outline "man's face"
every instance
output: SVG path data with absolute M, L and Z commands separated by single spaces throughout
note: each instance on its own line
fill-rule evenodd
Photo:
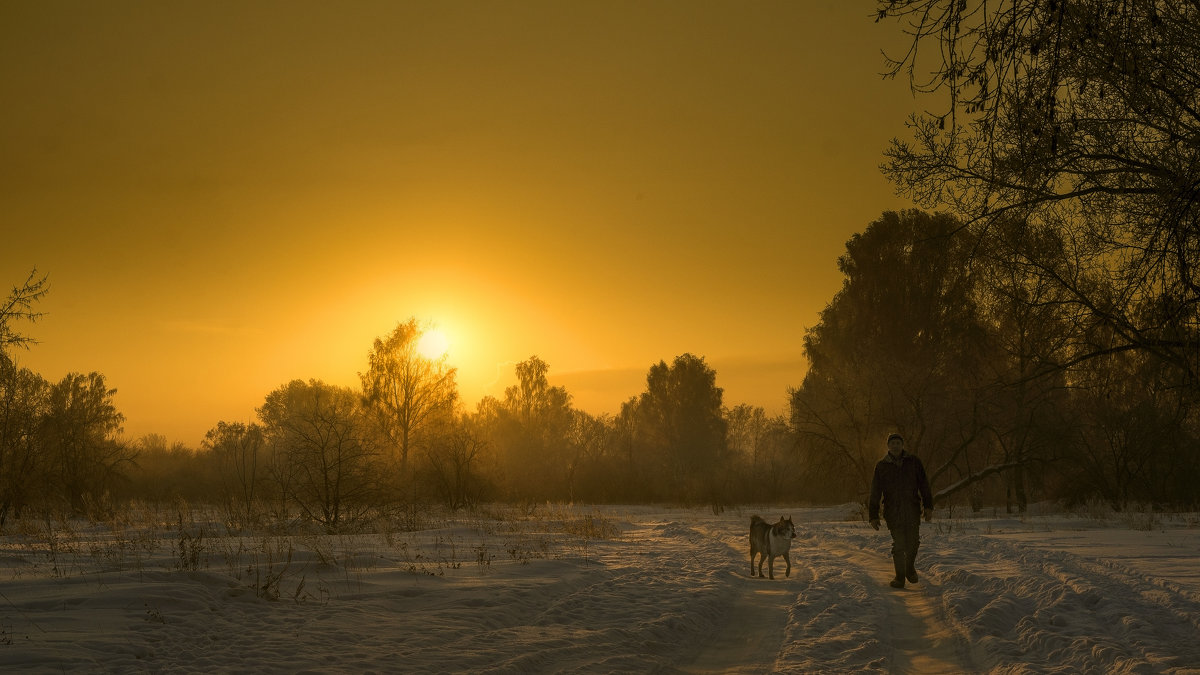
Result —
M 894 438 L 887 442 L 889 454 L 890 453 L 897 456 L 904 450 L 904 442 L 902 439 Z

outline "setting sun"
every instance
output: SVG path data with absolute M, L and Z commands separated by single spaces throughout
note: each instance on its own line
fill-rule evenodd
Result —
M 424 332 L 417 344 L 417 350 L 420 355 L 431 360 L 436 360 L 441 358 L 447 353 L 449 346 L 449 341 L 445 334 L 439 329 L 433 328 Z

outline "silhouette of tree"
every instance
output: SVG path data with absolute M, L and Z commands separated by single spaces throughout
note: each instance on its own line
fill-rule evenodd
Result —
M 619 413 L 613 421 L 612 440 L 614 458 L 619 470 L 613 473 L 619 478 L 619 485 L 616 490 L 619 499 L 630 501 L 654 498 L 654 491 L 655 482 L 652 477 L 657 475 L 657 467 L 652 468 L 649 456 L 641 451 L 641 431 L 640 396 L 633 396 L 623 402 Z
M 373 461 L 378 456 L 373 437 L 361 406 L 361 398 L 348 388 L 337 387 L 315 380 L 307 382 L 295 380 L 269 394 L 258 413 L 276 457 L 275 463 L 283 494 L 306 518 L 322 524 L 330 531 L 335 531 L 345 523 L 356 521 L 364 514 L 376 496 L 379 476 Z
M 487 488 L 487 482 L 480 469 L 489 445 L 480 430 L 478 421 L 465 415 L 442 426 L 434 434 L 424 453 L 427 478 L 445 505 L 453 509 L 466 507 L 476 503 L 482 498 Z
M 716 386 L 716 372 L 707 365 L 704 358 L 687 353 L 677 357 L 670 366 L 664 360 L 651 367 L 647 376 L 647 390 L 640 395 L 636 408 L 638 419 L 637 432 L 642 448 L 654 462 L 664 485 L 675 492 L 673 496 L 708 501 L 716 510 L 721 507 L 728 474 L 722 471 L 727 468 L 726 422 L 722 414 L 722 389 Z
M 180 441 L 169 441 L 165 435 L 151 433 L 144 435 L 131 443 L 134 455 L 131 467 L 125 472 L 119 496 L 125 499 L 141 501 L 145 503 L 170 503 L 182 500 L 192 503 L 211 503 L 218 494 L 219 486 L 207 453 L 197 453 Z
M 133 454 L 118 438 L 125 418 L 112 403 L 116 390 L 107 388 L 103 374 L 93 372 L 87 375 L 72 372 L 49 389 L 46 413 L 41 426 L 41 439 L 46 453 L 47 476 L 75 512 L 94 512 L 105 507 L 103 502 L 119 476 L 121 467 L 132 460 Z
M 425 441 L 424 434 L 442 418 L 452 415 L 457 400 L 456 369 L 447 365 L 446 356 L 433 360 L 419 354 L 417 346 L 423 331 L 414 317 L 398 325 L 388 336 L 376 339 L 368 356 L 368 370 L 360 375 L 364 396 L 383 432 L 397 451 L 401 475 L 406 474 L 411 451 Z
M 566 499 L 573 501 L 580 499 L 595 501 L 604 501 L 611 492 L 611 476 L 606 475 L 611 468 L 611 454 L 614 425 L 609 416 L 595 416 L 580 410 L 572 410 L 567 435 L 569 454 L 566 470 Z
M 265 435 L 262 427 L 256 424 L 232 423 L 222 421 L 206 433 L 203 445 L 210 453 L 215 462 L 221 486 L 221 498 L 228 513 L 230 522 L 241 527 L 253 525 L 256 519 L 256 507 L 262 499 L 267 471 L 265 452 Z
M 33 311 L 33 304 L 41 299 L 49 292 L 48 277 L 44 275 L 39 277 L 35 268 L 21 286 L 14 287 L 8 297 L 0 306 L 0 360 L 8 359 L 8 350 L 13 347 L 27 347 L 36 341 L 29 337 L 16 332 L 12 324 L 20 320 L 35 322 L 42 317 L 43 313 Z
M 548 380 L 549 365 L 535 355 L 515 366 L 517 384 L 506 388 L 503 401 L 490 400 L 480 405 L 481 422 L 488 429 L 511 495 L 522 500 L 566 499 L 571 450 L 571 431 L 572 419 L 571 396 L 564 387 L 551 387 Z
M 740 491 L 743 501 L 773 501 L 795 499 L 802 494 L 808 499 L 812 492 L 796 485 L 795 478 L 800 472 L 794 440 L 784 417 L 768 417 L 763 407 L 740 404 L 724 411 L 728 432 L 728 445 L 734 465 L 739 469 Z
M 907 51 L 888 61 L 888 75 L 906 76 L 915 92 L 935 94 L 940 111 L 911 117 L 912 141 L 894 141 L 886 153 L 885 174 L 923 207 L 951 207 L 976 237 L 1001 236 L 1000 221 L 1015 222 L 1038 237 L 1056 236 L 1068 252 L 1065 257 L 1037 248 L 1012 250 L 1019 262 L 1061 289 L 1061 299 L 1092 323 L 1105 326 L 1108 342 L 1082 342 L 1058 364 L 1064 367 L 1118 351 L 1139 350 L 1171 363 L 1195 394 L 1200 385 L 1200 4 L 1182 0 L 1013 0 L 999 4 L 970 0 L 879 0 L 878 20 L 895 19 L 913 39 Z
M 1195 452 L 1197 440 L 1194 427 L 1188 425 L 1189 406 L 1164 363 L 1144 353 L 1126 352 L 1093 361 L 1090 368 L 1073 382 L 1076 405 L 1070 427 L 1077 437 L 1064 446 L 1071 466 L 1065 497 L 1071 500 L 1102 499 L 1118 512 L 1133 503 L 1191 505 L 1197 504 L 1196 480 L 1200 479 L 1200 461 Z
M 875 463 L 884 450 L 883 440 L 891 430 L 905 433 L 911 449 L 921 452 L 934 482 L 946 470 L 961 471 L 957 463 L 977 441 L 984 426 L 977 401 L 986 342 L 975 299 L 976 279 L 967 263 L 973 249 L 965 238 L 952 236 L 960 222 L 948 216 L 909 211 L 886 213 L 863 232 L 852 237 L 837 264 L 845 276 L 844 286 L 822 312 L 820 323 L 808 331 L 803 342 L 810 367 L 800 388 L 791 391 L 791 423 L 809 449 L 811 483 L 865 496 Z
M 980 246 L 981 255 L 974 259 L 980 272 L 979 301 L 995 353 L 986 364 L 989 379 L 994 379 L 996 391 L 988 398 L 989 429 L 1000 454 L 991 463 L 1007 466 L 1006 507 L 1024 512 L 1029 501 L 1027 478 L 1044 475 L 1044 468 L 1058 458 L 1071 440 L 1063 434 L 1069 409 L 1068 372 L 1058 365 L 1066 361 L 1087 321 L 1064 296 L 1064 289 L 1021 262 L 1022 256 L 1012 254 L 1013 249 L 1036 251 L 1036 256 L 1047 261 L 1066 254 L 1061 238 L 1053 231 L 1034 232 L 1011 220 L 1000 220 L 993 225 L 993 234 Z
M 504 405 L 522 424 L 529 428 L 540 427 L 544 429 L 549 425 L 557 427 L 556 431 L 561 431 L 570 410 L 571 397 L 564 387 L 550 387 L 548 380 L 549 365 L 535 355 L 515 366 L 515 371 L 518 381 L 516 385 L 506 388 Z
M 27 369 L 18 368 L 11 360 L 0 358 L 0 527 L 4 524 L 10 513 L 19 517 L 23 507 L 30 499 L 39 482 L 36 472 L 44 469 L 43 445 L 40 430 L 48 410 L 50 385 L 39 375 Z

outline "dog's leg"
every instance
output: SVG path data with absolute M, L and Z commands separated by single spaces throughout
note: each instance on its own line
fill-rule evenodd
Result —
M 773 572 L 773 566 L 775 555 L 769 555 L 768 565 L 769 577 L 772 581 L 774 579 Z M 761 571 L 760 574 L 761 577 Z
M 790 572 L 791 568 L 790 557 L 789 552 L 784 552 L 783 556 L 787 564 L 785 575 L 786 577 L 790 577 Z

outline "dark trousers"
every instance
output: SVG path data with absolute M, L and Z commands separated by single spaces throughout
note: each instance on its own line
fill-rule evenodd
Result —
M 897 580 L 916 574 L 914 565 L 919 545 L 919 519 L 911 522 L 899 523 L 895 525 L 889 524 L 889 528 L 893 541 L 892 554 Z

